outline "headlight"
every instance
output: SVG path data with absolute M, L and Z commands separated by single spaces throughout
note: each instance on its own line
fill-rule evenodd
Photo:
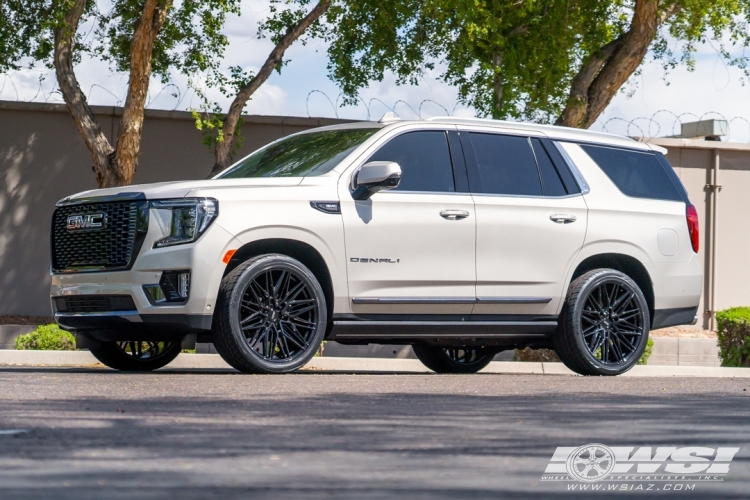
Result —
M 218 201 L 211 198 L 190 198 L 186 199 L 160 200 L 151 202 L 151 208 L 165 210 L 171 210 L 172 213 L 169 236 L 157 240 L 154 244 L 154 248 L 191 243 L 197 240 L 206 230 L 218 215 Z

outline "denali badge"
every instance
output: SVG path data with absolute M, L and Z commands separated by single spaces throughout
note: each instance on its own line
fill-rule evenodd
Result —
M 400 263 L 400 259 L 395 259 L 395 260 L 387 258 L 350 258 L 350 262 L 369 263 Z
M 90 229 L 88 230 L 97 230 L 102 229 L 106 226 L 107 214 L 105 213 L 96 213 L 94 214 L 79 214 L 69 215 L 67 219 L 67 228 L 69 231 Z

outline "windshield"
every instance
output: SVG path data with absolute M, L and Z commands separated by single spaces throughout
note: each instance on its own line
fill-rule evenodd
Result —
M 264 147 L 241 160 L 218 178 L 279 177 L 293 177 L 316 176 L 327 173 L 333 168 L 354 149 L 376 132 L 379 128 L 356 128 L 315 132 L 292 136 Z

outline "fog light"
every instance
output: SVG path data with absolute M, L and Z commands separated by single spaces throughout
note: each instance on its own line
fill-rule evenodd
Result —
M 146 293 L 149 300 L 154 305 L 166 303 L 183 302 L 187 300 L 189 296 L 190 282 L 190 270 L 177 270 L 175 271 L 163 271 L 158 284 L 153 284 L 143 285 L 143 288 Z
M 178 289 L 179 295 L 183 298 L 187 298 L 188 296 L 190 279 L 190 275 L 189 271 L 185 271 L 178 274 L 178 281 L 179 285 Z

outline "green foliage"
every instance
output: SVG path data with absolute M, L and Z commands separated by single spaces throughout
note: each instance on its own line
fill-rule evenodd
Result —
M 201 132 L 202 138 L 201 143 L 211 151 L 214 151 L 216 144 L 224 141 L 223 127 L 225 114 L 221 113 L 220 107 L 216 103 L 211 112 L 200 112 L 197 110 L 191 110 L 192 117 L 195 121 L 196 128 Z M 241 132 L 244 124 L 244 119 L 240 116 L 235 131 L 234 140 L 230 157 L 234 157 L 241 147 L 244 141 L 244 137 Z
M 736 307 L 725 310 L 716 313 L 716 317 L 718 344 L 720 350 L 719 354 L 722 360 L 722 366 L 737 367 L 750 367 L 750 307 Z
M 76 350 L 75 338 L 72 334 L 59 328 L 57 324 L 40 325 L 34 332 L 19 336 L 16 340 L 16 349 L 21 350 Z
M 637 364 L 640 365 L 646 365 L 653 351 L 653 347 L 654 343 L 652 339 L 649 338 L 645 349 L 642 355 Z
M 152 58 L 152 72 L 164 82 L 169 81 L 171 69 L 193 76 L 196 72 L 217 71 L 228 42 L 222 31 L 227 15 L 240 13 L 240 0 L 181 0 L 172 5 L 171 1 L 161 0 L 160 5 L 169 8 L 167 18 L 155 41 Z M 74 0 L 3 0 L 0 4 L 0 71 L 20 68 L 22 61 L 32 65 L 36 60 L 50 66 L 54 47 L 54 30 L 61 26 L 65 13 L 74 5 Z M 135 27 L 142 13 L 145 0 L 111 0 L 104 2 L 89 0 L 80 22 L 82 26 L 90 22 L 93 30 L 86 31 L 79 29 L 76 35 L 75 58 L 85 53 L 110 63 L 115 71 L 128 73 L 130 68 L 130 47 Z
M 413 84 L 430 71 L 438 70 L 442 80 L 458 88 L 460 102 L 475 107 L 480 115 L 548 122 L 553 121 L 565 106 L 572 81 L 584 62 L 595 52 L 627 31 L 634 6 L 634 0 L 497 0 L 492 2 L 472 0 L 356 0 L 333 4 L 326 16 L 330 30 L 324 34 L 330 42 L 329 76 L 342 88 L 346 104 L 355 104 L 361 89 L 393 72 L 399 84 Z M 696 44 L 712 42 L 730 63 L 745 69 L 747 59 L 743 56 L 734 60 L 718 37 L 728 34 L 729 44 L 748 46 L 748 36 L 745 20 L 750 4 L 743 0 L 679 0 L 675 2 L 661 2 L 661 13 L 676 4 L 680 9 L 667 20 L 652 44 L 652 53 L 668 69 L 682 62 L 692 68 Z M 675 37 L 677 43 L 668 44 L 667 36 Z

